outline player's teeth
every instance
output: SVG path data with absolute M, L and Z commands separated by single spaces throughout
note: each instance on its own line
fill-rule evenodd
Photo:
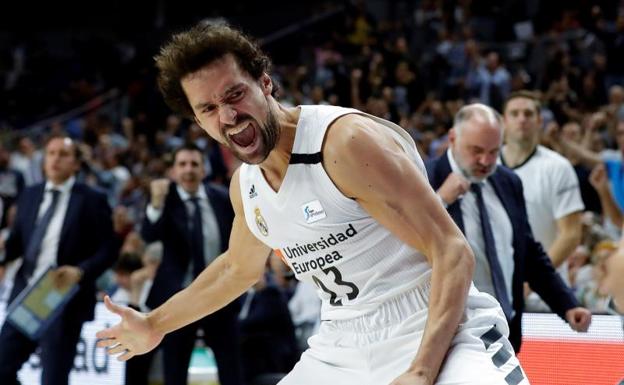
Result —
M 247 128 L 247 125 L 243 126 L 236 130 L 231 131 L 230 134 L 230 135 L 234 135 L 239 133 L 243 131 L 243 130 Z

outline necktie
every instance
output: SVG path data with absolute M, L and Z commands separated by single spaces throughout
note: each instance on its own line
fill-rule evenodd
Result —
M 32 263 L 24 264 L 29 267 L 25 272 L 27 277 L 30 277 L 36 264 L 36 259 L 40 251 L 42 242 L 55 211 L 60 194 L 59 190 L 52 189 L 48 191 L 52 194 L 52 200 L 50 205 L 36 224 L 28 245 L 24 255 L 24 259 L 32 261 Z
M 485 245 L 486 256 L 490 266 L 491 276 L 496 296 L 508 320 L 511 320 L 512 309 L 506 289 L 502 271 L 496 251 L 495 242 L 488 213 L 484 203 L 480 184 L 473 183 L 470 190 L 475 193 L 477 204 L 479 210 L 481 226 Z
M 195 278 L 201 273 L 205 266 L 203 238 L 203 231 L 201 209 L 199 202 L 199 198 L 193 196 L 190 200 L 194 208 L 190 222 L 191 258 L 193 265 L 193 272 Z

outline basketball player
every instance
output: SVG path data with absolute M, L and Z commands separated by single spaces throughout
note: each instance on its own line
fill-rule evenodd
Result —
M 173 37 L 156 58 L 160 88 L 171 107 L 195 120 L 210 136 L 229 147 L 244 164 L 233 176 L 229 193 L 236 213 L 228 250 L 207 267 L 190 286 L 150 313 L 143 314 L 105 300 L 108 309 L 122 317 L 120 324 L 97 333 L 100 347 L 109 347 L 109 353 L 124 361 L 155 348 L 166 334 L 217 310 L 251 287 L 262 275 L 271 250 L 288 264 L 298 279 L 314 283 L 322 300 L 322 322 L 318 334 L 310 338 L 310 347 L 279 385 L 336 384 L 390 384 L 394 385 L 453 384 L 528 384 L 527 380 L 507 339 L 508 329 L 502 310 L 491 296 L 479 293 L 470 282 L 475 261 L 469 246 L 429 186 L 423 164 L 410 137 L 397 125 L 352 109 L 327 106 L 303 106 L 287 108 L 273 98 L 274 85 L 268 74 L 270 61 L 246 36 L 228 26 L 201 24 Z

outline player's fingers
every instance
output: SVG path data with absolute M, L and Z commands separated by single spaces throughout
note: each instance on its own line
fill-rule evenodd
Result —
M 117 357 L 117 360 L 120 361 L 126 361 L 130 359 L 135 356 L 135 354 L 129 351 L 125 351 L 127 352 Z
M 125 346 L 121 344 L 118 344 L 108 349 L 107 352 L 110 355 L 116 355 L 120 353 L 126 353 L 128 350 Z
M 104 303 L 107 309 L 112 312 L 121 316 L 123 316 L 125 312 L 125 308 L 121 306 L 114 304 L 108 295 L 104 297 Z
M 96 338 L 97 338 L 104 341 L 107 340 L 113 340 L 117 337 L 118 333 L 118 329 L 117 331 L 119 325 L 117 325 L 112 327 L 98 331 L 96 334 Z
M 97 341 L 96 346 L 101 348 L 105 348 L 113 346 L 119 343 L 118 342 L 115 338 L 105 338 Z M 99 331 L 97 334 L 96 332 L 96 338 L 99 333 L 100 333 Z

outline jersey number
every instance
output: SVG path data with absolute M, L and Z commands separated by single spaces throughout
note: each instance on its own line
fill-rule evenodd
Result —
M 355 284 L 351 282 L 347 282 L 342 279 L 342 275 L 337 268 L 332 266 L 322 270 L 327 276 L 331 271 L 334 276 L 334 282 L 336 285 L 349 287 L 352 290 L 346 294 L 347 298 L 351 300 L 355 299 L 359 293 L 359 290 Z M 316 285 L 322 290 L 330 295 L 330 304 L 333 306 L 343 306 L 341 298 L 337 300 L 338 295 L 334 292 L 327 288 L 320 279 L 313 275 L 312 278 Z

